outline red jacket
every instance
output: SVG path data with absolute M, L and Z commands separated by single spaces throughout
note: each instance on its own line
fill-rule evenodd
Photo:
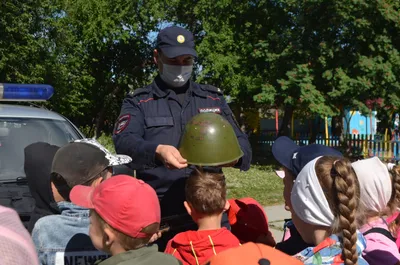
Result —
M 168 242 L 165 252 L 172 255 L 183 262 L 183 265 L 200 265 L 207 261 L 210 257 L 230 248 L 236 247 L 240 245 L 239 241 L 230 231 L 225 228 L 214 230 L 190 231 L 180 233 Z

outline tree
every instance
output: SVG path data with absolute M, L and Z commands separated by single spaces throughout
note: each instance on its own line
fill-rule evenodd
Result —
M 151 41 L 148 34 L 157 27 L 161 13 L 157 10 L 158 1 L 144 1 L 78 0 L 76 1 L 61 1 L 61 10 L 63 15 L 57 19 L 56 35 L 60 35 L 60 46 L 66 48 L 58 54 L 58 58 L 64 58 L 77 65 L 80 70 L 77 75 L 80 84 L 77 88 L 64 86 L 69 89 L 63 95 L 75 95 L 86 100 L 87 104 L 81 105 L 75 119 L 81 124 L 95 124 L 95 136 L 98 137 L 103 129 L 110 130 L 114 121 L 118 115 L 122 99 L 130 89 L 129 85 L 135 88 L 143 86 L 148 79 L 151 68 L 149 61 L 151 54 Z
M 44 22 L 43 15 L 49 11 L 49 7 L 47 1 L 37 1 L 32 0 L 28 1 L 0 1 L 0 82 L 43 82 L 46 69 L 44 62 L 49 58 L 46 48 L 46 40 L 42 38 L 38 33 L 43 31 L 43 24 Z
M 333 2 L 323 1 L 301 1 L 297 3 L 286 0 L 288 12 L 296 15 L 293 30 L 294 34 L 290 36 L 289 43 L 295 46 L 295 54 L 290 54 L 291 59 L 286 57 L 285 61 L 293 62 L 296 66 L 291 69 L 288 67 L 286 73 L 287 77 L 283 79 L 274 79 L 270 81 L 278 80 L 278 84 L 269 82 L 263 86 L 263 91 L 254 99 L 262 102 L 269 99 L 274 92 L 285 97 L 284 102 L 297 108 L 323 116 L 344 115 L 344 107 L 357 108 L 367 113 L 368 109 L 366 105 L 367 99 L 384 98 L 385 104 L 395 106 L 400 103 L 396 95 L 400 95 L 399 84 L 394 74 L 400 69 L 398 63 L 398 25 L 394 20 L 399 11 L 399 1 L 359 1 L 359 4 L 350 4 L 346 1 L 337 1 Z M 263 50 L 267 50 L 267 39 L 263 44 Z M 266 60 L 272 55 L 267 53 Z
M 151 38 L 150 33 L 156 29 L 164 13 L 159 10 L 160 1 L 88 0 L 69 1 L 65 0 L 49 0 L 45 1 L 1 1 L 0 31 L 5 33 L 0 35 L 0 78 L 3 82 L 48 83 L 55 87 L 55 96 L 45 105 L 65 115 L 79 125 L 88 125 L 95 124 L 95 136 L 99 136 L 101 129 L 110 129 L 119 112 L 122 99 L 131 87 L 135 88 L 143 86 L 152 72 L 151 57 Z
M 231 98 L 233 109 L 240 118 L 261 109 L 275 108 L 285 110 L 282 129 L 287 127 L 295 110 L 305 117 L 344 115 L 344 107 L 356 108 L 368 114 L 367 102 L 382 98 L 382 107 L 389 111 L 400 108 L 400 67 L 399 48 L 400 2 L 396 0 L 324 1 L 266 0 L 244 1 L 172 0 L 167 2 L 156 0 L 143 1 L 111 0 L 39 0 L 22 1 L 2 1 L 0 6 L 0 79 L 5 82 L 51 83 L 57 92 L 47 106 L 67 115 L 78 125 L 96 124 L 95 136 L 103 129 L 110 131 L 119 110 L 122 99 L 131 88 L 141 87 L 148 82 L 154 71 L 151 61 L 152 43 L 155 32 L 161 26 L 170 22 L 185 26 L 195 34 L 199 59 L 195 73 L 197 81 L 218 86 Z
M 170 11 L 177 14 L 176 21 L 194 29 L 199 39 L 198 48 L 201 59 L 202 70 L 199 75 L 199 80 L 219 85 L 243 106 L 252 106 L 254 101 L 265 107 L 276 107 L 285 109 L 283 128 L 289 121 L 294 109 L 298 109 L 305 115 L 313 116 L 318 115 L 323 116 L 344 115 L 344 107 L 353 107 L 367 112 L 366 99 L 383 98 L 385 105 L 398 106 L 400 93 L 398 79 L 399 12 L 400 2 L 393 0 L 363 1 L 326 1 L 322 0 L 306 1 L 281 0 L 275 1 L 251 1 L 238 3 L 230 0 L 218 1 L 181 1 L 175 0 Z

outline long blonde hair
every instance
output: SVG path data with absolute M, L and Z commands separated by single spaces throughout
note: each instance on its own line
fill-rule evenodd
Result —
M 388 204 L 389 209 L 390 209 L 392 214 L 395 212 L 400 205 L 400 166 L 394 166 L 389 172 L 391 176 L 392 182 L 392 195 L 390 200 Z
M 394 166 L 389 172 L 391 176 L 392 182 L 392 195 L 390 200 L 388 204 L 388 206 L 391 215 L 395 214 L 395 213 L 400 205 L 400 166 Z M 395 220 L 389 224 L 389 230 L 392 234 L 395 238 L 396 237 L 400 227 L 400 213 Z
M 343 242 L 342 256 L 345 265 L 354 265 L 358 264 L 357 243 L 358 236 L 357 235 L 357 211 L 359 208 L 359 204 L 360 190 L 358 180 L 349 160 L 344 158 L 326 156 L 319 159 L 316 164 L 316 173 L 332 212 L 335 217 L 335 224 L 332 228 L 332 233 L 341 233 Z

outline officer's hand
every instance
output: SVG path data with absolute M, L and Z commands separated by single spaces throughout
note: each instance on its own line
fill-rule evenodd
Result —
M 184 168 L 188 166 L 187 161 L 187 160 L 182 157 L 180 153 L 174 146 L 168 145 L 158 145 L 156 149 L 156 153 L 158 157 L 158 159 L 162 161 L 167 168 L 172 169 L 179 169 Z

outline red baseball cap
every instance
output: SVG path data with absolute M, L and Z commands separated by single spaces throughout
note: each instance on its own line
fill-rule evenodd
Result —
M 150 235 L 142 233 L 142 229 L 154 223 L 160 223 L 161 213 L 158 198 L 154 189 L 143 181 L 127 175 L 116 175 L 104 181 L 94 188 L 88 186 L 78 185 L 73 188 L 70 194 L 70 198 L 73 203 L 82 207 L 95 210 L 110 226 L 119 231 L 134 238 L 144 238 Z
M 228 211 L 228 217 L 231 228 L 232 233 L 239 239 L 242 244 L 248 242 L 256 242 L 258 237 L 263 234 L 267 238 L 271 245 L 275 245 L 275 241 L 269 229 L 267 216 L 262 206 L 255 199 L 248 197 L 249 198 L 233 199 L 228 200 L 230 204 L 230 207 Z
M 243 245 L 238 247 L 232 248 L 214 256 L 204 265 L 299 265 L 304 264 L 300 261 L 280 251 L 266 245 L 249 242 Z

